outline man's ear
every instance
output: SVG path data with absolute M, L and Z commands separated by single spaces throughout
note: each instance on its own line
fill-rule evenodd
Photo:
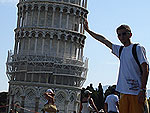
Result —
M 130 33 L 130 38 L 132 35 L 132 33 Z
M 132 35 L 132 34 L 133 33 L 128 34 L 130 35 L 130 39 Z

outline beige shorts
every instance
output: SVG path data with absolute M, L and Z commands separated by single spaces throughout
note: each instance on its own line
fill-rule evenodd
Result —
M 144 104 L 145 105 L 138 103 L 138 96 L 136 95 L 122 94 L 120 95 L 119 108 L 120 113 L 149 113 L 148 110 L 148 103 L 146 98 L 146 100 Z

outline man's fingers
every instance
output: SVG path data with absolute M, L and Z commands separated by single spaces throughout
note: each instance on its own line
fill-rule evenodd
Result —
M 145 101 L 145 95 L 144 94 L 140 94 L 138 97 L 138 102 L 140 103 L 144 103 Z
M 88 30 L 88 22 L 86 18 L 84 18 L 84 20 L 83 25 L 85 30 Z

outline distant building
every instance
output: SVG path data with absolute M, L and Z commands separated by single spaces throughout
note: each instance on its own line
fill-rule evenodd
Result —
M 80 92 L 81 87 L 86 79 L 88 67 L 88 59 L 83 58 L 83 52 L 86 36 L 84 35 L 83 22 L 83 17 L 87 16 L 88 12 L 86 8 L 87 6 L 87 0 L 20 0 L 17 5 L 18 9 L 18 14 L 17 27 L 15 30 L 15 43 L 13 52 L 9 51 L 6 65 L 7 67 L 7 75 L 9 79 L 9 105 L 11 105 L 8 110 L 15 109 L 23 113 L 29 113 L 28 109 L 29 110 L 38 112 L 42 109 L 44 104 L 46 101 L 43 96 L 43 94 L 47 88 L 53 89 L 55 93 L 56 104 L 60 112 L 58 113 L 69 113 L 77 110 L 79 106 Z M 21 106 L 24 110 L 16 106 Z

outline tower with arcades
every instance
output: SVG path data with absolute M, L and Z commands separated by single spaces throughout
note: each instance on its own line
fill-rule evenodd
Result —
M 83 18 L 87 16 L 88 13 L 87 8 L 87 0 L 19 0 L 19 3 L 17 4 L 18 10 L 18 14 L 17 27 L 15 30 L 15 43 L 13 51 L 8 51 L 8 55 L 6 64 L 7 70 L 6 74 L 9 80 L 9 109 L 16 109 L 22 113 L 37 112 L 39 113 L 46 101 L 43 95 L 46 89 L 51 88 L 55 93 L 55 101 L 60 113 L 69 113 L 74 111 L 78 111 L 80 96 L 80 91 L 83 84 L 86 79 L 88 67 L 88 59 L 83 57 L 83 52 L 86 36 L 84 35 L 83 22 Z

